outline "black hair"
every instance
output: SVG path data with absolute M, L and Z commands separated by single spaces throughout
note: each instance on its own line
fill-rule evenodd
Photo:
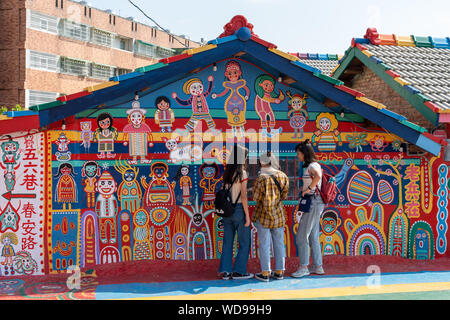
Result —
M 241 145 L 235 144 L 233 150 L 225 167 L 225 171 L 223 177 L 223 183 L 231 185 L 236 176 L 239 178 L 239 182 L 243 177 L 243 172 L 246 167 L 246 165 L 248 154 L 248 149 Z
M 72 177 L 76 175 L 75 174 L 73 166 L 69 163 L 63 163 L 59 166 L 57 174 L 53 177 L 58 178 L 62 176 L 61 170 L 66 167 L 69 168 L 70 168 L 71 172 L 68 174 L 72 176 Z
M 174 178 L 174 181 L 180 180 L 179 179 L 181 176 L 181 169 L 186 168 L 190 171 L 190 169 L 188 165 L 184 164 L 179 167 L 177 172 Z
M 110 129 L 113 125 L 113 120 L 112 116 L 108 113 L 104 113 L 100 114 L 97 118 L 97 124 L 100 129 L 100 127 L 99 122 L 105 119 L 110 119 L 110 125 L 108 129 Z
M 295 148 L 296 152 L 302 152 L 304 156 L 303 167 L 308 167 L 312 162 L 316 162 L 317 161 L 315 153 L 313 148 L 311 144 L 307 138 L 306 140 L 298 144 Z
M 164 102 L 168 103 L 169 107 L 170 107 L 171 103 L 169 98 L 165 96 L 160 96 L 156 98 L 155 103 L 155 105 L 159 110 L 158 106 L 161 101 L 165 101 Z

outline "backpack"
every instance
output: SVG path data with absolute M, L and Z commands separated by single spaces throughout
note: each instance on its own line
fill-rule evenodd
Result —
M 322 169 L 322 176 L 321 187 L 319 192 L 321 196 L 324 203 L 327 204 L 334 201 L 337 195 L 337 187 L 335 179 L 335 177 L 327 173 L 325 173 Z
M 225 183 L 222 187 L 216 194 L 214 202 L 215 208 L 215 212 L 218 216 L 223 217 L 229 217 L 233 215 L 237 202 L 240 198 L 241 192 L 239 194 L 234 204 L 233 204 L 232 200 L 231 189 L 238 176 L 236 175 L 235 179 L 229 188 L 225 188 Z

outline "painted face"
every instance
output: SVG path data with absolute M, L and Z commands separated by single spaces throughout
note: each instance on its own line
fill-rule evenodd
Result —
M 328 217 L 322 220 L 322 227 L 325 233 L 330 234 L 334 231 L 335 231 L 336 227 L 336 220 L 332 218 Z
M 124 180 L 128 182 L 132 182 L 131 181 L 135 180 L 135 172 L 132 170 L 129 169 L 125 171 L 124 176 Z
M 202 214 L 198 213 L 195 213 L 193 216 L 193 221 L 195 225 L 199 226 L 202 222 L 203 218 Z
M 132 112 L 129 117 L 131 122 L 134 127 L 139 127 L 140 125 L 143 121 L 143 116 L 141 112 Z
M 99 121 L 99 126 L 103 129 L 108 129 L 110 126 L 111 122 L 109 118 L 105 118 L 105 119 Z
M 110 179 L 103 179 L 98 182 L 98 191 L 103 195 L 112 195 L 116 190 L 116 184 L 114 180 Z
M 91 126 L 91 123 L 89 122 L 82 122 L 81 125 L 82 130 L 90 130 Z
M 3 241 L 4 246 L 5 245 L 9 245 L 11 242 L 11 240 L 7 237 L 5 237 Z
M 238 80 L 242 73 L 241 70 L 235 67 L 231 68 L 228 68 L 225 72 L 225 77 L 229 79 L 229 80 L 234 82 Z
M 202 171 L 205 178 L 213 178 L 215 174 L 215 169 L 211 167 L 204 167 Z
M 135 220 L 136 224 L 141 227 L 145 225 L 147 221 L 147 217 L 145 213 L 142 211 L 138 211 L 137 213 L 136 211 Z
M 157 106 L 158 109 L 162 110 L 166 110 L 170 107 L 169 103 L 165 102 L 167 101 L 162 100 Z
M 64 167 L 61 169 L 61 173 L 64 175 L 69 175 L 71 172 L 72 171 L 70 167 Z
M 154 172 L 157 178 L 161 178 L 165 175 L 166 171 L 166 169 L 161 167 L 158 167 L 154 169 Z
M 202 94 L 204 89 L 203 84 L 199 83 L 200 82 L 196 82 L 192 84 L 191 85 L 189 88 L 190 94 L 196 96 L 198 96 Z
M 97 172 L 97 166 L 93 165 L 88 165 L 85 167 L 85 171 L 86 175 L 87 176 L 91 178 L 95 176 Z
M 166 141 L 165 145 L 167 149 L 171 151 L 176 149 L 176 148 L 178 144 L 176 140 L 174 139 L 170 139 Z
M 17 150 L 18 144 L 15 142 L 5 142 L 4 145 L 4 152 L 7 153 L 15 153 Z
M 294 98 L 293 100 L 292 98 L 291 105 L 294 110 L 298 110 L 302 108 L 303 104 L 303 100 L 298 98 Z
M 190 170 L 186 167 L 182 167 L 181 170 L 180 169 L 182 175 L 184 176 L 188 175 L 189 171 Z
M 274 86 L 272 82 L 268 80 L 264 80 L 263 82 L 258 85 L 261 87 L 262 87 L 265 93 L 270 93 L 274 90 Z
M 322 131 L 325 132 L 329 131 L 331 126 L 331 121 L 327 118 L 322 118 L 319 122 L 319 126 Z

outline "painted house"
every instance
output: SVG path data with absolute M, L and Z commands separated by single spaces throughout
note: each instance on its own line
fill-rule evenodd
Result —
M 416 259 L 431 259 L 447 254 L 447 231 L 448 167 L 443 158 L 445 143 L 405 117 L 307 63 L 303 58 L 279 50 L 276 45 L 259 38 L 244 17 L 236 16 L 225 26 L 222 34 L 205 45 L 168 58 L 76 93 L 64 96 L 53 102 L 35 106 L 26 111 L 5 113 L 0 122 L 1 145 L 0 208 L 1 275 L 64 273 L 72 264 L 84 267 L 121 261 L 174 259 L 185 260 L 216 259 L 220 258 L 223 233 L 221 218 L 214 214 L 214 194 L 222 185 L 223 167 L 234 143 L 244 143 L 250 152 L 248 169 L 251 187 L 258 173 L 256 158 L 262 152 L 273 149 L 290 181 L 289 195 L 284 205 L 288 219 L 285 228 L 285 242 L 288 256 L 296 256 L 295 233 L 297 229 L 296 208 L 303 165 L 296 158 L 295 147 L 301 140 L 310 139 L 325 171 L 335 175 L 339 192 L 335 201 L 326 207 L 321 220 L 321 245 L 324 255 L 392 255 Z M 257 258 L 257 233 L 253 225 L 251 258 Z M 406 154 L 407 143 L 425 151 L 421 156 Z M 254 208 L 250 193 L 250 212 Z

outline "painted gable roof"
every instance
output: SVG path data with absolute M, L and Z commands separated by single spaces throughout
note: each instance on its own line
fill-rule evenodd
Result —
M 427 133 L 425 129 L 410 122 L 403 116 L 387 110 L 384 105 L 364 97 L 364 94 L 344 86 L 342 81 L 337 80 L 323 73 L 318 69 L 309 65 L 302 59 L 277 49 L 276 45 L 261 39 L 253 33 L 251 28 L 240 22 L 236 24 L 236 29 L 212 40 L 202 47 L 187 50 L 178 55 L 169 58 L 161 59 L 158 63 L 137 69 L 131 73 L 111 78 L 108 82 L 86 88 L 81 92 L 61 97 L 57 101 L 31 107 L 27 113 L 19 113 L 9 114 L 4 125 L 0 125 L 0 133 L 5 133 L 9 130 L 29 129 L 50 126 L 55 123 L 89 109 L 98 110 L 106 106 L 111 107 L 121 102 L 132 101 L 137 91 L 143 92 L 157 90 L 173 82 L 189 76 L 222 60 L 232 57 L 238 57 L 256 65 L 261 66 L 272 74 L 278 74 L 283 81 L 293 87 L 299 89 L 320 102 L 332 101 L 334 105 L 359 115 L 377 124 L 407 141 L 416 145 L 433 154 L 438 155 L 445 141 L 440 140 Z M 23 121 L 27 115 L 34 121 L 27 124 Z
M 343 76 L 354 58 L 359 59 L 362 63 L 373 71 L 401 96 L 406 100 L 426 118 L 434 124 L 450 122 L 450 38 L 445 38 L 410 36 L 402 36 L 378 34 L 375 28 L 368 28 L 365 37 L 352 39 L 352 46 L 346 52 L 332 76 L 337 79 Z

